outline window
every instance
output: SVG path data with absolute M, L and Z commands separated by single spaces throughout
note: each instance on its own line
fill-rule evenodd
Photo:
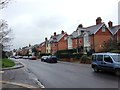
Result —
M 48 49 L 47 52 L 48 54 Z
M 97 60 L 96 59 L 96 55 L 93 55 L 92 58 L 93 61 Z
M 97 55 L 97 60 L 99 61 L 103 61 L 103 55 Z
M 107 62 L 113 63 L 113 62 L 110 56 L 109 55 L 105 55 L 104 57 L 104 61 Z
M 67 40 L 67 37 L 64 37 L 64 40 Z
M 54 42 L 54 47 L 56 47 L 56 44 Z
M 102 32 L 105 32 L 106 30 L 106 26 L 103 26 L 102 28 Z

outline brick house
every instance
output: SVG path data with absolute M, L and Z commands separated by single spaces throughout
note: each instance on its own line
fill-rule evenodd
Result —
M 110 29 L 112 33 L 112 37 L 113 41 L 114 41 L 118 44 L 120 44 L 120 25 L 113 26 L 113 22 L 109 21 L 108 23 L 109 29 Z
M 111 30 L 109 30 L 105 24 L 106 23 L 103 23 L 101 18 L 99 16 L 96 20 L 96 25 L 91 26 L 87 27 L 82 28 L 84 27 L 80 24 L 77 29 L 78 30 L 74 31 L 71 35 L 72 35 L 72 47 L 74 48 L 78 47 L 78 48 L 82 46 L 85 53 L 86 52 L 92 50 L 94 50 L 96 52 L 100 52 L 103 48 L 103 43 L 107 42 L 111 37 L 112 33 Z
M 72 33 L 72 34 L 68 36 L 68 49 L 78 49 L 83 48 L 83 37 L 84 33 L 83 32 L 87 29 L 83 28 L 82 29 L 82 24 L 80 24 L 77 29 L 77 30 Z
M 54 36 L 51 36 L 49 40 L 51 47 L 51 54 L 55 54 L 57 52 L 55 51 L 62 50 L 66 50 L 68 47 L 67 42 L 67 38 L 68 34 L 66 32 L 62 31 L 61 30 L 61 34 L 56 34 L 56 32 L 54 32 Z
M 108 27 L 107 29 L 107 25 L 106 27 L 105 23 L 103 23 L 101 18 L 99 16 L 96 20 L 96 25 L 91 26 L 86 28 L 86 29 L 89 33 L 90 47 L 90 49 L 94 49 L 95 52 L 101 52 L 103 49 L 103 45 L 106 41 L 107 43 L 109 39 L 110 40 L 112 34 L 111 29 L 110 31 Z
M 46 53 L 46 47 L 45 42 L 43 42 L 39 45 L 38 49 L 40 52 L 41 53 Z

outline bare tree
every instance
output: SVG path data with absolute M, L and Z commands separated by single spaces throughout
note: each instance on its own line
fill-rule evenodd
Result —
M 5 8 L 10 1 L 11 0 L 0 0 L 0 9 L 1 9 Z
M 11 33 L 11 30 L 8 26 L 7 22 L 4 20 L 0 19 L 0 60 L 3 54 L 3 51 L 7 45 L 8 48 L 8 45 L 9 47 L 8 42 L 10 42 L 12 38 L 11 38 L 9 34 Z M 0 10 L 1 10 L 7 6 L 7 4 L 12 0 L 0 0 Z
M 8 46 L 9 46 L 8 43 L 9 42 L 11 41 L 12 37 L 11 38 L 10 34 L 12 31 L 8 26 L 7 22 L 4 20 L 0 20 L 0 44 L 2 45 L 2 49 Z

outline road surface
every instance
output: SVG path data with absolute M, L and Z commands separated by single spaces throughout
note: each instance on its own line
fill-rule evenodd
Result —
M 61 61 L 57 63 L 52 64 L 50 63 L 42 62 L 39 60 L 28 60 L 20 59 L 22 60 L 18 60 L 23 63 L 29 71 L 35 75 L 45 87 L 46 88 L 118 88 L 118 77 L 111 73 L 96 73 L 91 69 L 90 64 L 80 64 L 76 63 L 62 62 Z

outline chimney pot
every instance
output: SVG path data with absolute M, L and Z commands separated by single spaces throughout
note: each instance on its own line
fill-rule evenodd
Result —
M 47 37 L 46 36 L 45 41 L 47 41 Z
M 54 32 L 54 36 L 56 36 L 56 32 Z
M 64 34 L 64 31 L 62 29 L 61 34 Z
M 109 21 L 108 24 L 109 27 L 112 27 L 113 26 L 113 22 L 111 21 Z
M 99 24 L 103 23 L 102 22 L 101 16 L 100 18 L 99 16 L 96 20 L 96 25 Z
M 83 26 L 81 23 L 78 27 L 78 28 L 82 28 Z

